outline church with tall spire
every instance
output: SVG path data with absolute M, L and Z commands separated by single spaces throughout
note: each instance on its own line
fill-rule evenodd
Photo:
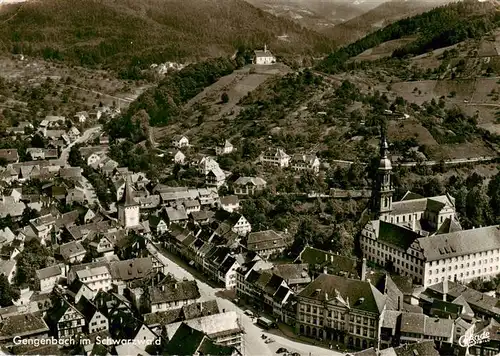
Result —
M 448 194 L 431 197 L 424 197 L 409 191 L 398 201 L 393 200 L 395 192 L 391 179 L 393 168 L 389 155 L 389 147 L 386 136 L 382 135 L 380 142 L 380 158 L 376 178 L 373 183 L 370 213 L 371 220 L 366 223 L 361 232 L 360 245 L 364 258 L 373 263 L 379 265 L 392 272 L 404 276 L 412 277 L 415 283 L 427 286 L 448 280 L 466 282 L 479 277 L 488 277 L 499 273 L 496 266 L 472 270 L 467 264 L 459 264 L 459 257 L 463 259 L 477 256 L 476 252 L 496 253 L 500 256 L 500 230 L 496 227 L 488 227 L 479 229 L 463 230 L 457 218 L 454 198 Z M 489 239 L 487 244 L 480 242 L 481 238 Z M 447 268 L 435 268 L 437 264 L 445 266 Z M 491 248 L 495 251 L 485 251 Z
M 134 200 L 133 196 L 133 192 L 131 178 L 129 174 L 126 178 L 125 185 L 124 193 L 122 199 L 118 203 L 118 219 L 121 225 L 126 228 L 132 228 L 136 227 L 140 225 L 140 205 Z

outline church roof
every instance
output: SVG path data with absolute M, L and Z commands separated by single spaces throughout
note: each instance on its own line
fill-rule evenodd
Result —
M 132 206 L 139 205 L 135 201 L 133 196 L 133 192 L 131 178 L 129 175 L 126 178 L 125 185 L 124 196 L 122 200 L 125 206 Z

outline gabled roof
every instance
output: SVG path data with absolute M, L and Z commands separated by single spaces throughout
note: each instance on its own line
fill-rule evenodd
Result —
M 62 271 L 59 265 L 54 265 L 56 266 L 51 266 L 46 268 L 40 269 L 36 271 L 37 278 L 40 280 L 48 278 L 57 276 L 62 274 Z
M 266 181 L 259 177 L 239 177 L 234 183 L 234 185 L 240 186 L 249 185 L 258 186 L 262 186 L 266 185 Z
M 96 312 L 98 312 L 98 311 L 97 307 L 84 296 L 82 296 L 79 301 L 76 305 L 75 307 L 78 309 L 88 322 L 93 318 Z
M 125 281 L 142 278 L 148 276 L 153 270 L 153 265 L 151 257 L 146 257 L 142 258 L 138 258 L 120 261 L 112 262 L 110 268 L 110 272 L 114 279 L 119 279 Z
M 311 298 L 324 302 L 333 299 L 339 296 L 345 301 L 349 300 L 349 304 L 351 308 L 369 312 L 377 314 L 381 313 L 385 304 L 386 297 L 381 293 L 372 285 L 368 282 L 332 275 L 325 274 L 321 274 L 297 295 L 300 297 Z
M 12 316 L 5 319 L 0 320 L 0 341 L 7 340 L 11 339 L 16 336 L 23 337 L 28 337 L 31 335 L 43 333 L 48 332 L 49 328 L 41 316 L 31 313 L 27 313 L 29 314 L 24 314 Z
M 181 323 L 175 333 L 170 339 L 163 352 L 168 355 L 194 355 L 205 338 L 206 336 L 200 331 L 196 330 L 184 323 Z
M 70 260 L 70 258 L 77 256 L 79 256 L 86 253 L 85 249 L 80 242 L 76 241 L 74 241 L 62 245 L 60 246 L 59 251 L 60 255 L 66 260 Z
M 172 283 L 160 286 L 161 287 L 150 287 L 150 300 L 151 304 L 163 303 L 167 302 L 188 300 L 193 299 L 197 299 L 201 297 L 196 281 L 182 281 L 180 282 Z
M 379 225 L 378 232 L 378 239 L 385 242 L 385 243 L 404 250 L 405 251 L 409 248 L 414 241 L 421 237 L 419 233 L 412 230 L 399 225 L 387 222 L 380 220 L 376 220 Z

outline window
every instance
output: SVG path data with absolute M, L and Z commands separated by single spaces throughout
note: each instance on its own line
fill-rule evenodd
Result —
M 374 319 L 370 319 L 370 326 L 373 327 L 375 326 L 375 320 Z

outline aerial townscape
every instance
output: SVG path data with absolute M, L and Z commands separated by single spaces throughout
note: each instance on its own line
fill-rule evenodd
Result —
M 0 0 L 0 355 L 355 356 L 500 356 L 500 3 L 495 0 L 433 1 L 377 0 L 372 2 L 343 0 L 151 0 L 146 2 L 101 0 Z

